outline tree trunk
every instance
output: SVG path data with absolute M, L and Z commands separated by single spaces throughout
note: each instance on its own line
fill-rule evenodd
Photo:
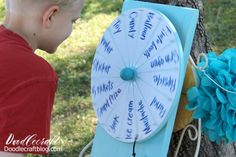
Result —
M 211 48 L 210 44 L 209 39 L 205 30 L 203 23 L 204 16 L 203 11 L 203 4 L 201 0 L 140 0 L 142 1 L 158 3 L 174 5 L 187 7 L 196 8 L 200 10 L 200 15 L 199 20 L 192 47 L 191 54 L 195 61 L 199 53 L 204 52 L 202 53 L 207 53 Z M 199 157 L 236 157 L 236 144 L 221 144 L 219 145 L 213 142 L 210 142 L 206 136 L 202 135 L 201 145 L 200 150 Z M 188 136 L 188 134 L 185 134 L 178 156 L 179 157 L 193 157 L 195 153 L 196 146 L 196 142 L 191 141 Z M 179 141 L 182 130 L 175 133 L 173 133 L 171 140 L 168 156 L 169 157 L 173 157 L 177 146 Z M 195 126 L 197 126 L 197 122 L 195 120 L 194 122 Z

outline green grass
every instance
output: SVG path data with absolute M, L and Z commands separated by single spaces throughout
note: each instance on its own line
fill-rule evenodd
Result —
M 51 153 L 47 156 L 54 157 L 77 157 L 82 148 L 93 138 L 97 121 L 94 112 L 93 113 L 90 92 L 90 76 L 92 59 L 97 45 L 104 31 L 119 13 L 122 5 L 122 0 L 113 1 L 109 0 L 86 0 L 86 4 L 79 24 L 74 25 L 74 30 L 70 38 L 63 43 L 59 48 L 56 54 L 52 55 L 49 55 L 41 51 L 36 52 L 42 56 L 55 67 L 59 77 L 59 85 L 57 93 L 52 117 L 51 136 L 59 136 L 63 142 L 56 147 L 62 146 L 63 150 L 62 152 Z M 236 4 L 235 0 L 215 0 L 214 3 L 204 3 L 206 9 L 205 16 L 206 14 L 205 22 L 206 28 L 212 42 L 214 50 L 219 51 L 219 52 L 228 47 L 236 47 Z M 0 0 L 0 21 L 3 21 L 4 13 L 3 0 Z M 40 157 L 36 155 L 28 155 L 28 157 Z

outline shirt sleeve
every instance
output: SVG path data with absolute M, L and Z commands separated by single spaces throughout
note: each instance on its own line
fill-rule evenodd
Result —
M 55 91 L 54 84 L 48 81 L 40 82 L 27 85 L 17 89 L 16 91 L 11 93 L 4 101 L 0 102 L 0 151 L 3 151 L 19 153 L 46 154 L 47 154 L 48 150 L 50 135 L 50 123 L 52 107 L 54 100 Z

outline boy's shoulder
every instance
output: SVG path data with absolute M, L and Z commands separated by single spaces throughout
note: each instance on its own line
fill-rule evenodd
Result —
M 28 75 L 43 77 L 55 77 L 55 72 L 54 70 L 48 62 L 41 57 L 35 54 L 26 41 L 18 35 L 9 31 L 5 30 L 1 31 L 1 27 L 0 29 L 0 68 L 1 66 L 0 71 L 3 72 L 7 73 L 12 75 L 13 73 L 18 74 L 24 73 L 28 72 L 27 76 Z

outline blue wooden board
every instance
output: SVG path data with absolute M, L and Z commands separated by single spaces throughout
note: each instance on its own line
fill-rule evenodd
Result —
M 195 31 L 197 22 L 198 21 L 199 11 L 195 9 L 180 7 L 165 5 L 143 2 L 136 1 L 132 0 L 126 0 L 123 6 L 123 11 L 127 10 L 141 7 L 160 11 L 161 12 L 168 17 L 175 27 L 180 37 L 181 42 L 183 47 L 184 55 L 184 73 L 180 79 L 180 85 L 182 85 L 184 80 L 184 75 L 186 70 L 188 59 L 190 52 Z M 171 136 L 177 111 L 180 96 L 182 88 L 179 88 L 179 90 L 175 100 L 175 106 L 174 110 L 165 126 L 155 135 L 150 139 L 140 143 L 136 143 L 136 157 L 163 157 L 167 156 Z M 91 156 L 94 157 L 132 157 L 132 150 L 133 144 L 120 142 L 114 139 L 109 135 L 105 131 L 98 123 Z

